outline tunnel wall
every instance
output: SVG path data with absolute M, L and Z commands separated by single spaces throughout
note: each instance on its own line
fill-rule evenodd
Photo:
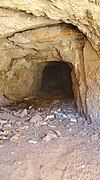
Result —
M 84 53 L 84 57 L 85 71 L 86 86 L 87 90 L 86 95 L 86 101 L 87 113 L 88 117 L 89 115 L 92 120 L 92 122 L 99 126 L 100 126 L 100 59 L 88 40 L 85 41 Z

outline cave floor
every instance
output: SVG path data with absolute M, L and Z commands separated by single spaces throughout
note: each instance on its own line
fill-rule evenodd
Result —
M 34 100 L 36 107 L 34 109 L 32 104 L 29 108 L 25 109 L 25 101 L 17 107 L 8 107 L 0 109 L 0 180 L 100 180 L 100 141 L 99 132 L 90 124 L 82 117 L 78 113 L 74 104 L 73 100 L 69 99 L 66 103 L 62 97 L 62 101 L 55 98 L 55 100 L 51 98 L 52 102 L 49 98 L 46 102 L 41 96 L 41 101 L 35 97 Z M 30 105 L 30 100 L 26 98 L 26 100 Z M 30 98 L 32 103 L 33 99 L 34 98 Z M 23 110 L 22 105 L 24 108 Z

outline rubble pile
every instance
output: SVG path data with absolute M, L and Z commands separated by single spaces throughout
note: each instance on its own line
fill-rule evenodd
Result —
M 23 139 L 32 144 L 36 145 L 39 141 L 48 142 L 52 140 L 56 140 L 57 138 L 62 137 L 63 132 L 63 128 L 60 128 L 63 126 L 71 131 L 70 125 L 77 123 L 81 123 L 83 126 L 86 122 L 85 118 L 81 117 L 77 110 L 73 105 L 73 102 L 70 101 L 66 103 L 62 103 L 58 100 L 53 100 L 52 105 L 51 103 L 50 107 L 40 108 L 36 109 L 31 106 L 30 105 L 28 109 L 21 109 L 23 108 L 18 109 L 18 107 L 12 107 L 12 110 L 9 106 L 6 108 L 1 107 L 0 112 L 0 143 L 4 143 L 6 141 L 19 141 Z M 95 135 L 92 135 L 92 139 L 95 139 Z

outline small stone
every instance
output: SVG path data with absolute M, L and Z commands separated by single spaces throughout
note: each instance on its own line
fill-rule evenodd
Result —
M 11 130 L 7 130 L 7 128 L 3 133 L 4 136 L 6 136 L 10 134 L 11 134 Z
M 59 130 L 55 130 L 55 133 L 59 136 L 61 136 L 61 132 Z
M 34 106 L 29 106 L 29 109 L 32 109 L 33 107 Z
M 11 137 L 10 140 L 19 140 L 19 137 L 16 135 L 15 135 Z
M 76 123 L 77 121 L 77 119 L 73 117 L 73 118 L 70 119 L 70 122 Z
M 57 138 L 57 134 L 53 132 L 49 132 L 42 140 L 45 142 L 49 142 L 50 140 L 55 139 Z
M 3 130 L 11 130 L 12 129 L 12 125 L 10 123 L 8 124 L 7 124 L 3 126 Z
M 44 122 L 40 124 L 43 125 L 43 126 L 48 124 L 46 123 L 48 122 Z
M 21 118 L 25 118 L 23 117 L 27 116 L 27 109 L 24 109 L 24 110 L 20 115 Z
M 93 133 L 91 136 L 91 140 L 93 141 L 97 141 L 99 138 L 99 134 L 97 133 Z
M 76 113 L 75 115 L 78 119 L 79 117 L 79 113 Z M 81 118 L 81 117 L 80 116 L 80 118 Z
M 54 119 L 54 115 L 48 115 L 45 120 L 52 119 Z
M 38 114 L 37 114 L 31 118 L 30 121 L 32 123 L 37 123 L 42 121 L 42 117 Z
M 23 135 L 23 132 L 21 128 L 18 133 L 17 133 L 13 136 L 9 139 L 11 140 L 17 140 L 22 139 Z
M 37 141 L 31 140 L 30 140 L 27 142 L 32 144 L 37 145 Z
M 22 130 L 26 130 L 30 127 L 27 125 L 26 125 L 22 127 Z
M 7 124 L 7 120 L 0 120 L 0 124 L 2 125 Z
M 20 117 L 21 110 L 17 110 L 19 111 L 13 111 L 13 115 L 17 117 Z
M 7 136 L 3 135 L 4 136 L 0 136 L 0 140 L 7 140 L 9 138 Z
M 24 100 L 29 100 L 29 98 L 27 97 L 25 97 Z
M 66 119 L 67 117 L 67 115 L 62 112 L 61 115 L 61 117 Z
M 63 109 L 60 108 L 56 110 L 58 111 L 56 112 L 59 112 Z
M 67 130 L 70 132 L 73 130 L 70 128 Z
M 60 120 L 64 120 L 67 119 L 67 115 L 63 112 L 60 112 L 60 109 L 59 112 L 56 113 L 56 118 L 60 118 Z

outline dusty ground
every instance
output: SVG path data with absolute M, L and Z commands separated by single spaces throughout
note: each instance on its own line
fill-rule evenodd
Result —
M 43 107 L 34 109 L 31 105 L 28 110 L 14 107 L 1 108 L 0 113 L 0 163 L 0 180 L 100 180 L 100 136 L 98 131 L 94 128 L 92 124 L 88 124 L 88 122 L 78 114 L 75 107 L 73 102 L 71 100 L 66 103 L 63 101 L 53 100 L 52 103 L 47 102 L 46 106 L 44 108 L 45 101 L 42 102 Z

